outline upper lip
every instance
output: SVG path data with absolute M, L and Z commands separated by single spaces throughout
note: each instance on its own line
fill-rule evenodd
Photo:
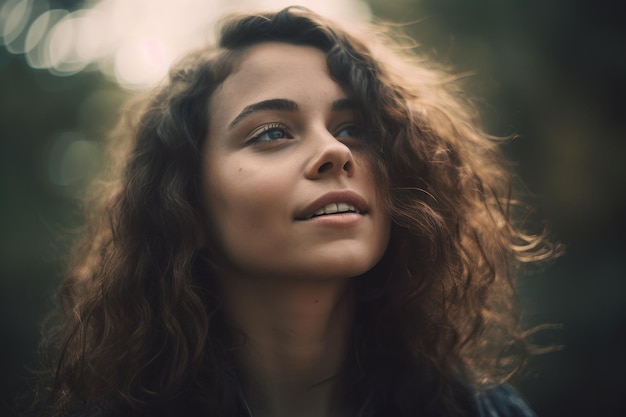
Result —
M 296 214 L 296 220 L 305 220 L 309 218 L 318 210 L 331 203 L 347 203 L 352 205 L 362 214 L 367 213 L 368 207 L 365 199 L 355 192 L 348 190 L 341 191 L 334 191 L 326 193 L 309 204 Z

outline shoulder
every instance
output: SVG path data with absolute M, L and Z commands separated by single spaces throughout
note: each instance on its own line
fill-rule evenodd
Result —
M 122 406 L 116 402 L 110 401 L 112 402 L 107 401 L 95 404 L 80 406 L 76 406 L 64 411 L 57 415 L 57 417 L 99 417 L 130 416 L 133 414 L 130 409 Z
M 182 397 L 171 401 L 164 401 L 158 400 L 148 403 L 144 403 L 136 407 L 132 407 L 129 403 L 121 399 L 107 400 L 97 403 L 74 407 L 61 413 L 55 415 L 55 417 L 173 417 L 177 416 L 194 417 L 198 417 L 206 415 L 206 408 L 198 402 L 183 395 Z M 239 415 L 238 412 L 232 415 Z
M 479 392 L 475 394 L 475 400 L 478 413 L 477 417 L 537 417 L 528 405 L 514 388 L 507 384 Z

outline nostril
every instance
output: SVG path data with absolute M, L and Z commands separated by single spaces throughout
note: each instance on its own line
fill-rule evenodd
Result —
M 333 166 L 333 163 L 331 162 L 327 162 L 323 164 L 318 168 L 318 173 L 322 173 L 326 171 L 331 170 Z
M 344 165 L 343 166 L 343 170 L 346 171 L 350 171 L 352 167 L 352 163 L 350 161 L 346 161 Z

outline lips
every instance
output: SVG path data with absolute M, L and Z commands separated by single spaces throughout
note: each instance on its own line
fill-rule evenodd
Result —
M 361 196 L 351 191 L 336 191 L 325 194 L 308 205 L 296 215 L 296 220 L 308 220 L 319 216 L 349 213 L 366 214 L 368 209 L 366 202 Z

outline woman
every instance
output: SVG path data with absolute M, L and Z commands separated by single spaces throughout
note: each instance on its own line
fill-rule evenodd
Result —
M 127 140 L 114 145 L 122 170 L 100 193 L 61 290 L 62 307 L 55 333 L 48 340 L 58 358 L 42 412 L 55 415 L 366 416 L 533 416 L 505 382 L 520 365 L 530 348 L 515 311 L 514 273 L 519 263 L 543 260 L 554 254 L 543 235 L 527 235 L 515 221 L 510 178 L 495 142 L 478 129 L 472 109 L 462 101 L 449 77 L 398 47 L 385 36 L 351 32 L 307 10 L 290 7 L 277 13 L 235 16 L 223 22 L 219 44 L 191 53 L 171 70 L 169 80 L 144 100 Z

